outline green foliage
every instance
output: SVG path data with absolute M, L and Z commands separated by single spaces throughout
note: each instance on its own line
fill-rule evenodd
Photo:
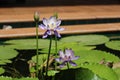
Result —
M 12 63 L 12 61 L 7 59 L 1 59 L 0 61 L 0 65 L 5 65 L 7 63 Z
M 38 80 L 40 79 L 36 78 L 25 77 L 25 78 L 16 79 L 18 78 L 14 79 L 16 80 Z
M 14 78 L 2 76 L 0 76 L 0 80 L 38 80 L 38 78 L 32 78 L 28 77 L 24 78 Z
M 84 45 L 96 45 L 103 44 L 109 41 L 109 38 L 103 35 L 79 35 L 81 36 L 77 35 L 79 36 L 72 36 L 66 37 L 61 39 L 61 42 L 68 42 L 68 43 L 72 42 L 76 42 L 80 43 Z
M 51 70 L 48 71 L 48 76 L 55 76 L 56 73 L 59 73 L 59 71 Z
M 57 76 L 55 80 L 107 80 L 100 77 L 95 74 L 90 70 L 85 68 L 79 68 L 77 69 L 72 69 L 60 71 L 61 72 L 56 75 Z
M 12 48 L 19 49 L 36 49 L 36 39 L 17 39 L 15 40 L 9 40 L 4 43 L 8 44 L 10 45 L 6 45 Z M 39 47 L 38 45 L 39 49 L 41 48 L 44 48 L 49 46 L 49 40 L 47 39 L 40 39 L 38 40 L 39 44 L 38 42 Z M 54 43 L 54 42 L 53 41 L 53 43 Z M 4 46 L 5 46 L 5 45 L 4 44 Z
M 113 69 L 108 67 L 104 65 L 100 65 L 101 60 L 105 59 L 106 62 L 113 62 L 115 63 L 120 61 L 119 57 L 107 52 L 95 50 L 91 50 L 95 48 L 96 47 L 92 45 L 97 45 L 106 43 L 106 46 L 112 49 L 116 50 L 120 50 L 120 44 L 119 46 L 120 41 L 119 40 L 107 42 L 109 41 L 109 38 L 105 36 L 101 35 L 82 35 L 78 36 L 71 36 L 62 38 L 59 42 L 58 40 L 58 48 L 56 49 L 60 50 L 58 49 L 72 48 L 75 53 L 75 56 L 80 56 L 80 58 L 76 60 L 72 61 L 74 62 L 79 66 L 73 67 L 71 65 L 69 70 L 67 70 L 67 67 L 64 67 L 58 74 L 58 71 L 50 70 L 48 72 L 48 76 L 52 76 L 56 75 L 57 76 L 55 80 L 76 80 L 118 80 L 118 78 L 120 74 L 120 69 L 117 69 L 119 68 L 113 70 Z M 36 39 L 17 39 L 13 40 L 9 40 L 3 43 L 4 42 L 0 42 L 0 65 L 3 65 L 7 63 L 11 63 L 11 61 L 9 59 L 15 58 L 18 53 L 15 49 L 36 49 Z M 42 40 L 44 39 L 39 39 L 39 49 L 43 49 L 42 50 L 38 52 L 47 53 L 48 53 L 49 40 L 48 39 Z M 47 58 L 48 55 L 46 54 L 39 54 L 39 60 L 38 66 L 39 64 L 39 69 L 46 65 L 45 62 Z M 24 78 L 16 79 L 18 78 L 5 77 L 1 76 L 0 79 L 1 80 L 39 80 L 35 78 Z M 54 39 L 52 43 L 52 48 L 51 53 L 55 53 L 55 44 Z M 33 56 L 31 60 L 36 63 L 36 56 L 37 55 Z M 2 68 L 0 68 L 0 74 L 4 73 L 4 69 Z M 35 71 L 35 69 L 32 70 Z M 120 77 L 119 79 L 120 80 Z
M 75 75 L 76 79 L 74 80 L 107 80 L 105 79 L 104 79 L 95 74 L 90 70 L 89 69 L 81 68 L 82 69 L 77 69 Z
M 0 69 L 0 74 L 3 74 L 5 71 L 1 66 Z
M 114 70 L 116 73 L 119 79 L 117 80 L 120 80 L 120 66 L 119 68 L 115 68 Z
M 0 80 L 15 80 L 10 77 L 0 76 Z
M 2 46 L 0 46 L 0 60 L 6 59 L 10 59 L 16 57 L 18 54 L 19 53 L 15 50 L 14 49 Z M 8 62 L 7 60 L 6 62 Z
M 102 78 L 106 79 L 107 80 L 118 80 L 118 76 L 116 74 L 113 70 L 113 69 L 108 67 L 104 65 L 98 64 L 88 64 L 86 65 L 81 65 L 81 67 L 86 68 L 87 68 L 92 71 L 92 72 L 96 74 Z
M 85 46 L 78 43 L 62 43 L 58 45 L 57 49 L 60 50 L 58 49 L 63 49 L 64 50 L 66 48 L 71 48 L 76 52 L 77 51 L 86 50 L 90 50 L 95 48 L 95 46 Z M 47 48 L 40 50 L 40 52 L 44 53 L 48 53 L 48 48 Z M 55 53 L 55 47 L 52 47 L 51 49 L 51 53 Z
M 120 61 L 119 57 L 118 57 L 114 55 L 103 51 L 93 50 L 88 50 L 90 51 L 85 50 L 83 51 L 79 51 L 74 54 L 81 57 L 80 58 L 74 61 L 78 64 L 91 63 L 100 63 L 101 61 L 101 60 L 105 59 L 106 62 L 119 62 Z
M 39 68 L 43 67 L 44 64 L 43 64 L 46 60 L 48 55 L 46 54 L 40 54 L 39 56 L 38 54 L 38 59 L 39 63 L 38 61 Z M 33 56 L 32 58 L 32 62 L 33 60 L 36 64 L 36 56 Z
M 107 42 L 105 45 L 109 48 L 115 50 L 120 50 L 120 40 L 112 40 L 114 41 Z

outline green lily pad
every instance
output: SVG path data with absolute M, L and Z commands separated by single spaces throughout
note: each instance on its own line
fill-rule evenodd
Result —
M 5 42 L 5 43 L 10 44 L 9 47 L 17 49 L 36 49 L 36 39 L 17 39 L 15 40 L 10 40 Z M 39 49 L 42 48 L 48 47 L 49 45 L 49 40 L 47 39 L 39 39 L 38 41 L 38 45 Z M 54 42 L 53 40 L 53 44 L 54 46 Z M 8 46 L 8 45 L 7 44 L 7 46 Z
M 120 80 L 120 68 L 118 68 L 114 69 L 114 70 L 119 78 L 118 80 Z
M 109 41 L 109 38 L 103 35 L 81 35 L 77 36 L 72 36 L 66 37 L 61 39 L 61 42 L 69 42 L 67 43 L 72 42 L 76 42 L 80 43 L 84 45 L 96 45 L 103 44 Z
M 1 66 L 0 69 L 0 74 L 3 74 L 5 71 Z
M 0 76 L 0 80 L 14 80 L 10 77 Z
M 38 80 L 40 79 L 36 78 L 25 77 L 25 78 L 16 79 L 18 78 L 14 79 L 16 80 Z
M 56 73 L 59 73 L 59 71 L 51 70 L 48 71 L 48 76 L 55 76 Z
M 120 62 L 120 61 L 119 57 L 116 56 L 110 53 L 104 52 L 105 51 L 91 50 L 82 50 L 84 51 L 75 52 L 74 56 L 75 54 L 75 56 L 79 56 L 81 57 L 76 60 L 73 60 L 73 62 L 74 62 L 78 65 L 91 64 L 99 64 L 104 58 L 105 62 L 112 62 L 117 63 L 115 62 Z M 74 67 L 70 65 L 70 68 L 77 68 L 80 66 L 74 66 Z M 62 70 L 66 70 L 67 68 L 67 67 L 66 65 L 63 69 L 62 67 Z
M 113 41 L 107 42 L 105 45 L 109 48 L 115 50 L 120 50 L 120 40 L 115 40 Z
M 0 60 L 0 65 L 5 65 L 8 64 L 4 62 Z
M 100 63 L 104 58 L 105 60 L 105 62 L 119 62 L 120 61 L 119 57 L 116 56 L 110 53 L 104 52 L 105 51 L 92 50 L 88 50 L 90 51 L 84 50 L 86 51 L 80 51 L 75 53 L 76 56 L 80 56 L 80 58 L 74 61 L 78 64 L 84 63 L 88 62 L 86 63 Z
M 44 65 L 43 64 L 47 58 L 48 55 L 46 54 L 41 54 L 39 55 L 38 56 L 38 62 L 39 60 L 38 64 L 40 68 Z M 33 56 L 32 59 L 32 61 L 36 63 L 36 56 Z
M 15 78 L 3 76 L 0 76 L 0 80 L 38 80 L 38 78 L 32 78 L 28 77 L 22 78 Z
M 16 57 L 18 54 L 19 53 L 15 50 L 11 48 L 0 46 L 0 60 L 10 59 Z
M 90 70 L 86 68 L 79 68 L 77 69 L 72 69 L 62 70 L 59 74 L 58 72 L 58 77 L 56 74 L 56 79 L 54 80 L 107 80 L 105 79 L 104 79 L 95 74 Z
M 0 65 L 4 65 L 8 63 L 12 63 L 12 61 L 7 59 L 1 59 L 0 61 Z
M 63 43 L 59 44 L 57 48 L 58 50 L 63 49 L 64 50 L 66 48 L 72 48 L 70 49 L 74 50 L 74 52 L 84 50 L 90 50 L 96 48 L 95 46 L 85 46 L 80 44 L 74 43 Z M 41 50 L 39 51 L 43 53 L 48 53 L 48 48 L 45 48 Z M 51 53 L 55 53 L 55 47 L 52 47 L 51 49 Z
M 74 80 L 105 80 L 107 79 L 103 79 L 102 77 L 100 77 L 92 72 L 91 70 L 84 68 L 80 68 L 82 69 L 77 69 L 76 72 L 76 79 Z
M 98 76 L 107 80 L 118 80 L 118 76 L 117 75 L 114 71 L 113 69 L 103 65 L 97 64 L 90 64 L 88 65 L 81 65 L 81 67 L 86 68 L 87 68 L 93 72 L 94 73 L 98 75 Z

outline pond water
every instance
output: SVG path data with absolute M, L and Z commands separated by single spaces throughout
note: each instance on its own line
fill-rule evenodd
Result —
M 118 32 L 110 32 L 106 33 L 99 33 L 76 35 L 66 35 L 62 36 L 62 38 L 58 40 L 58 49 L 71 48 L 74 50 L 75 54 L 76 55 L 80 56 L 80 59 L 75 61 L 78 65 L 80 65 L 82 69 L 77 69 L 83 72 L 87 72 L 89 75 L 93 76 L 92 74 L 96 73 L 93 71 L 94 73 L 88 71 L 88 69 L 92 70 L 91 68 L 86 68 L 86 67 L 82 65 L 87 63 L 92 64 L 97 64 L 105 58 L 105 61 L 117 63 L 120 61 L 120 45 L 116 45 L 116 47 L 113 43 L 109 48 L 109 42 L 114 41 L 118 41 L 117 44 L 119 44 L 120 40 L 120 33 Z M 35 38 L 33 37 L 29 38 L 25 38 L 13 39 L 5 39 L 1 40 L 1 45 L 0 47 L 6 47 L 12 49 L 14 49 L 18 54 L 14 57 L 10 59 L 13 62 L 9 63 L 8 63 L 4 65 L 0 65 L 7 71 L 4 73 L 0 75 L 6 76 L 17 77 L 26 77 L 30 76 L 30 73 L 28 61 L 33 59 L 34 62 L 34 60 L 33 58 L 36 54 Z M 39 55 L 48 53 L 48 51 L 49 39 L 42 40 L 44 39 L 39 38 Z M 58 75 L 57 78 L 61 75 L 66 75 L 70 72 L 65 69 L 65 71 L 63 70 L 64 71 L 59 74 L 56 75 Z M 55 51 L 53 47 L 51 52 L 53 55 L 55 52 Z M 71 76 L 74 71 L 75 70 L 70 70 Z M 82 80 L 90 80 L 94 79 L 93 78 L 91 79 L 84 79 Z M 53 39 L 53 43 L 52 48 L 55 44 L 54 41 Z M 78 79 L 72 79 L 75 80 L 81 80 L 82 78 Z M 100 78 L 101 77 L 101 73 L 98 74 Z M 101 79 L 103 78 L 107 78 L 105 76 L 100 79 L 103 80 L 105 79 Z M 76 72 L 75 74 L 77 73 L 82 74 L 82 73 Z M 61 79 L 66 80 L 62 78 L 61 78 L 60 76 Z M 70 78 L 67 78 L 66 79 L 67 80 Z M 87 76 L 86 74 L 84 77 Z M 110 73 L 109 75 L 111 75 Z M 119 75 L 118 73 L 117 75 Z M 72 77 L 74 77 L 73 75 Z M 112 46 L 114 47 L 111 47 Z M 107 55 L 104 55 L 105 54 Z M 92 60 L 93 59 L 95 60 Z

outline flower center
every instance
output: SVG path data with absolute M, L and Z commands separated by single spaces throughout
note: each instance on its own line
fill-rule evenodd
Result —
M 68 61 L 72 58 L 70 56 L 66 56 L 65 54 L 64 61 Z
M 55 23 L 51 23 L 50 25 L 49 23 L 49 28 L 53 30 L 56 26 L 56 24 Z

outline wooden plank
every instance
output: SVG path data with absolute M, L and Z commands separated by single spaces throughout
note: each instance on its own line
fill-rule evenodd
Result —
M 0 23 L 14 22 L 18 22 L 33 21 L 33 16 L 35 11 L 39 11 L 40 13 L 40 19 L 42 19 L 44 17 L 48 17 L 48 18 L 56 12 L 58 12 L 59 16 L 62 20 L 66 20 L 81 19 L 89 19 L 104 18 L 120 18 L 120 5 L 90 5 L 92 6 L 88 5 L 77 5 L 75 6 L 46 6 L 30 7 L 4 7 L 0 8 Z
M 60 32 L 59 33 L 63 35 L 64 34 L 80 34 L 89 33 L 104 32 L 116 31 L 120 31 L 120 23 L 111 23 L 107 24 L 93 24 L 79 25 L 75 25 L 61 26 L 62 27 L 66 30 Z M 36 31 L 35 27 L 31 28 L 18 28 L 6 30 L 2 30 L 1 28 L 0 33 L 0 38 L 13 38 L 22 37 L 26 37 L 35 36 L 36 35 Z M 39 29 L 39 30 L 39 35 L 44 35 L 42 34 L 46 31 Z

